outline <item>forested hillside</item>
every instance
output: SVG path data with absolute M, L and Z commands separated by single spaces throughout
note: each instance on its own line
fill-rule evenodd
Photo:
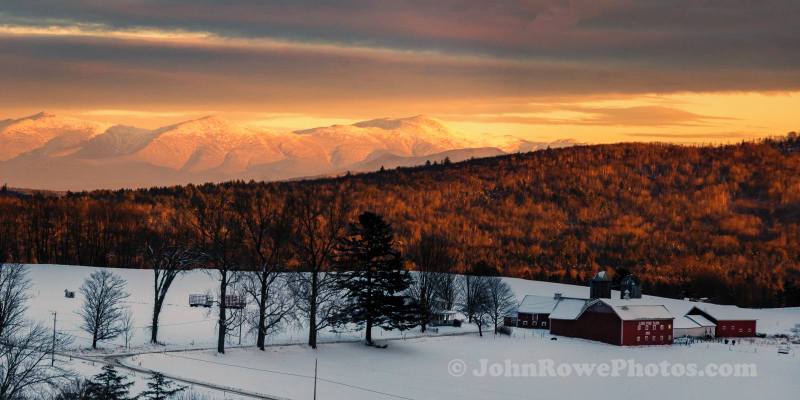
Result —
M 180 244 L 198 241 L 197 226 L 204 222 L 191 212 L 199 203 L 216 197 L 220 209 L 230 205 L 234 211 L 243 198 L 266 198 L 291 210 L 310 200 L 324 207 L 343 207 L 349 216 L 368 209 L 379 213 L 395 226 L 402 246 L 411 250 L 424 234 L 444 238 L 459 270 L 481 262 L 498 268 L 504 275 L 563 282 L 584 282 L 599 269 L 618 274 L 631 270 L 641 278 L 646 293 L 670 296 L 695 296 L 748 306 L 800 305 L 800 141 L 792 134 L 785 139 L 718 147 L 690 147 L 660 144 L 626 144 L 583 146 L 381 172 L 330 179 L 276 183 L 233 182 L 219 185 L 188 186 L 131 191 L 103 191 L 50 196 L 21 194 L 6 190 L 0 198 L 0 253 L 5 259 L 29 262 L 141 267 L 144 243 L 163 237 Z

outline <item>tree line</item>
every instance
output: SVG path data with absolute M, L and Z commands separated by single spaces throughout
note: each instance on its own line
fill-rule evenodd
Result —
M 485 325 L 493 326 L 495 334 L 505 315 L 515 307 L 516 299 L 507 284 L 500 279 L 497 270 L 485 264 L 478 264 L 462 276 L 456 275 L 446 241 L 440 237 L 430 235 L 411 248 L 409 257 L 400 252 L 393 227 L 377 214 L 365 211 L 350 221 L 343 210 L 346 204 L 333 199 L 318 201 L 308 197 L 297 203 L 268 203 L 261 197 L 236 206 L 217 197 L 199 199 L 190 223 L 203 231 L 203 240 L 193 243 L 147 243 L 146 262 L 153 273 L 152 319 L 149 327 L 151 343 L 157 344 L 161 310 L 171 286 L 178 275 L 201 266 L 216 279 L 217 351 L 223 354 L 230 336 L 246 327 L 255 335 L 257 347 L 264 351 L 268 334 L 294 324 L 308 329 L 308 345 L 316 349 L 319 331 L 329 328 L 365 331 L 365 343 L 374 347 L 373 328 L 407 330 L 419 326 L 424 333 L 434 316 L 459 310 L 482 330 Z M 132 325 L 129 311 L 124 305 L 128 295 L 125 281 L 111 270 L 102 269 L 92 273 L 80 288 L 82 306 L 78 313 L 82 320 L 81 328 L 90 335 L 92 348 L 96 349 L 100 343 L 125 335 L 127 345 Z M 406 264 L 412 260 L 417 266 L 413 275 Z M 292 219 L 286 213 L 300 213 Z
M 161 309 L 173 283 L 179 275 L 201 265 L 217 279 L 218 352 L 222 354 L 232 332 L 247 322 L 255 333 L 257 347 L 265 351 L 266 336 L 292 322 L 308 327 L 308 345 L 316 349 L 318 332 L 329 327 L 364 331 L 366 345 L 384 347 L 375 343 L 372 334 L 374 328 L 407 330 L 420 325 L 424 331 L 434 313 L 460 310 L 478 327 L 481 335 L 485 326 L 492 326 L 496 335 L 504 317 L 516 307 L 516 297 L 494 268 L 479 264 L 465 275 L 458 276 L 437 261 L 447 259 L 447 249 L 436 237 L 430 237 L 416 249 L 414 260 L 425 266 L 412 275 L 405 265 L 406 259 L 398 249 L 393 228 L 378 214 L 365 211 L 349 222 L 341 211 L 344 203 L 336 201 L 305 201 L 291 206 L 300 208 L 300 223 L 286 226 L 287 202 L 276 208 L 265 202 L 248 202 L 246 209 L 264 207 L 258 214 L 264 216 L 247 226 L 231 204 L 214 197 L 199 199 L 190 223 L 204 230 L 203 239 L 192 243 L 177 243 L 167 240 L 147 243 L 146 262 L 152 270 L 153 290 L 151 342 L 157 344 Z M 85 380 L 54 361 L 56 353 L 70 344 L 71 335 L 48 335 L 45 328 L 25 317 L 31 284 L 25 264 L 0 264 L 0 399 L 27 399 L 47 389 L 58 399 L 128 399 L 131 384 L 109 366 L 93 379 Z M 96 350 L 99 345 L 124 335 L 127 348 L 133 331 L 132 314 L 125 304 L 129 295 L 126 281 L 110 269 L 98 269 L 89 275 L 79 289 L 82 305 L 76 312 L 80 319 L 80 328 L 91 336 L 91 347 Z M 155 373 L 141 398 L 168 399 L 183 391 Z M 247 306 L 237 313 L 229 313 L 227 297 L 231 292 L 248 296 Z M 293 258 L 286 258 L 292 241 L 303 250 Z M 293 268 L 289 266 L 293 261 L 301 264 Z
M 661 144 L 624 144 L 572 147 L 468 161 L 296 182 L 237 182 L 144 189 L 60 194 L 6 192 L 0 195 L 0 260 L 137 268 L 151 268 L 146 245 L 169 247 L 171 242 L 207 246 L 206 264 L 223 274 L 232 267 L 259 270 L 267 280 L 277 264 L 309 272 L 307 282 L 295 284 L 311 289 L 324 282 L 335 237 L 349 220 L 365 209 L 381 215 L 395 227 L 398 249 L 411 255 L 426 237 L 440 237 L 447 248 L 447 265 L 455 271 L 464 272 L 481 262 L 499 270 L 502 275 L 569 283 L 585 283 L 597 270 L 620 276 L 632 271 L 640 278 L 646 293 L 674 297 L 707 297 L 717 302 L 751 306 L 800 306 L 800 152 L 796 134 L 785 138 L 712 147 L 695 147 Z M 277 212 L 285 224 L 269 228 L 260 223 L 266 213 Z M 326 313 L 312 302 L 298 305 L 311 313 Z M 421 268 L 411 257 L 405 268 Z M 264 229 L 278 230 L 266 235 Z

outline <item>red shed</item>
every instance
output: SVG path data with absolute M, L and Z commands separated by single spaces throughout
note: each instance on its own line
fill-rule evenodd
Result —
M 732 306 L 724 306 L 705 305 L 693 307 L 686 315 L 699 315 L 716 324 L 715 333 L 717 337 L 754 337 L 756 333 L 756 319 L 751 316 L 747 310 Z
M 553 297 L 545 296 L 526 295 L 516 310 L 515 317 L 510 319 L 506 320 L 506 325 L 514 326 L 522 328 L 536 328 L 547 329 L 549 324 L 549 316 L 552 311 L 560 299 L 562 298 L 560 293 L 556 293 Z
M 663 305 L 649 303 L 639 299 L 626 299 L 622 300 L 602 299 L 585 300 L 565 298 L 561 300 L 550 315 L 552 334 L 594 340 L 617 345 L 654 345 L 673 344 L 672 328 L 674 317 Z

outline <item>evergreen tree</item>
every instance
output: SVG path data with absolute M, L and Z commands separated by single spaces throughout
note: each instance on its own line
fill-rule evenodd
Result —
M 85 397 L 86 400 L 131 400 L 135 398 L 130 396 L 130 388 L 134 383 L 122 376 L 120 376 L 115 368 L 109 365 L 106 365 L 102 368 L 103 372 L 97 375 L 89 381 L 88 388 Z
M 337 284 L 347 300 L 345 305 L 334 318 L 337 325 L 354 324 L 360 327 L 366 326 L 366 344 L 374 345 L 372 338 L 372 327 L 378 327 L 388 330 L 398 329 L 403 330 L 415 326 L 418 318 L 413 307 L 403 294 L 412 282 L 408 271 L 403 269 L 401 256 L 394 246 L 394 234 L 391 226 L 375 213 L 365 212 L 359 216 L 357 223 L 349 225 L 347 232 L 338 245 L 335 266 L 338 272 Z
M 148 389 L 141 393 L 139 397 L 140 399 L 153 400 L 167 400 L 172 398 L 177 394 L 185 390 L 186 386 L 177 386 L 171 381 L 165 378 L 163 374 L 156 372 L 154 372 L 147 383 Z

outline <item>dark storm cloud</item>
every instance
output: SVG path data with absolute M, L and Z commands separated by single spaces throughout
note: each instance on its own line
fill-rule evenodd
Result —
M 0 106 L 48 107 L 52 105 L 219 104 L 224 102 L 265 106 L 275 103 L 309 109 L 326 102 L 329 109 L 354 103 L 396 102 L 412 107 L 420 103 L 454 99 L 527 98 L 535 96 L 730 91 L 786 91 L 800 88 L 800 42 L 797 31 L 798 1 L 603 0 L 513 1 L 502 0 L 376 1 L 350 0 L 328 1 L 94 0 L 72 1 L 38 0 L 2 0 L 0 14 Z M 212 40 L 178 40 L 113 36 L 114 32 L 142 29 L 211 34 Z M 632 109 L 619 118 L 648 118 L 653 114 L 694 124 L 695 115 L 666 114 L 670 110 Z M 62 27 L 88 31 L 89 34 L 26 32 L 26 28 Z M 584 122 L 614 124 L 617 118 L 609 110 L 601 120 Z
M 694 91 L 783 89 L 800 85 L 800 76 L 792 71 L 776 71 L 752 80 L 758 71 L 738 69 L 703 72 L 676 69 L 655 72 L 640 66 L 550 62 L 523 62 L 415 54 L 293 47 L 207 45 L 89 37 L 9 36 L 0 41 L 0 87 L 4 87 L 0 105 L 46 106 L 51 103 L 90 104 L 156 104 L 233 102 L 237 104 L 267 102 L 312 106 L 327 101 L 372 101 L 384 99 L 425 101 L 472 98 L 523 97 L 533 95 L 553 95 L 595 93 L 639 93 L 651 91 L 669 92 L 677 89 Z
M 645 65 L 667 65 L 702 68 L 719 67 L 738 68 L 795 69 L 800 61 L 800 43 L 796 24 L 800 17 L 800 3 L 794 0 L 762 1 L 639 0 L 556 0 L 512 1 L 506 0 L 372 1 L 356 0 L 322 1 L 297 0 L 293 1 L 131 0 L 108 1 L 4 0 L 0 21 L 47 25 L 52 24 L 90 23 L 119 28 L 141 27 L 208 31 L 233 37 L 266 37 L 410 49 L 428 49 L 519 58 L 552 58 L 561 60 L 635 63 Z

